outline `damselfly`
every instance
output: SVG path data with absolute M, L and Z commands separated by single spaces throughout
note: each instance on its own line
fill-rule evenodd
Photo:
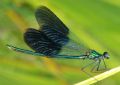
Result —
M 34 51 L 27 50 L 16 47 L 11 45 L 7 45 L 9 48 L 15 51 L 24 53 L 29 54 L 31 54 L 37 56 L 47 56 L 49 58 L 59 58 L 76 59 L 89 59 L 95 61 L 91 63 L 82 68 L 83 69 L 90 65 L 95 63 L 96 61 L 97 63 L 92 69 L 92 70 L 96 67 L 97 72 L 99 70 L 99 66 L 102 60 L 104 63 L 106 69 L 106 63 L 105 65 L 104 59 L 108 59 L 109 57 L 108 52 L 103 52 L 105 53 L 101 54 L 94 50 L 88 48 L 82 44 L 76 42 L 72 39 L 70 39 L 69 35 L 71 34 L 68 28 L 64 24 L 51 10 L 44 6 L 42 6 L 36 10 L 35 15 L 36 18 L 39 25 L 40 25 L 40 29 L 38 30 L 37 30 L 33 28 L 28 28 L 28 29 L 24 34 L 24 40 L 30 48 L 31 47 Z

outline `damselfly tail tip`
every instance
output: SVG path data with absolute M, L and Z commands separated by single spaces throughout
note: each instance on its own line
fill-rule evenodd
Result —
M 14 50 L 14 46 L 7 44 L 6 45 L 10 50 Z

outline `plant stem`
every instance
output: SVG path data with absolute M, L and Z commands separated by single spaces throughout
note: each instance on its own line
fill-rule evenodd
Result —
M 96 76 L 83 81 L 75 84 L 73 85 L 89 85 L 97 82 L 111 76 L 119 72 L 120 72 L 120 66 L 115 68 L 114 68 L 110 70 L 100 74 Z M 94 80 L 97 79 L 99 81 Z

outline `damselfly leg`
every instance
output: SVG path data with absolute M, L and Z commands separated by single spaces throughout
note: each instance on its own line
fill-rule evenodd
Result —
M 100 61 L 96 61 L 94 66 L 92 67 L 91 72 L 94 72 L 95 67 L 98 66 L 97 68 L 99 68 Z
M 95 61 L 93 62 L 92 62 L 81 68 L 81 70 L 85 73 L 90 77 L 94 76 L 85 71 L 85 67 L 86 68 L 91 65 L 97 62 Z M 94 78 L 97 82 L 98 80 L 97 79 L 93 77 L 93 80 Z M 96 67 L 95 65 L 94 67 Z
M 106 63 L 105 63 L 104 59 L 102 59 L 104 64 L 105 69 L 107 69 Z
M 96 71 L 99 71 L 99 67 L 100 67 L 101 60 L 99 60 L 98 63 Z
M 96 61 L 96 63 L 91 70 L 91 72 L 97 71 L 95 72 L 101 71 L 100 67 L 101 63 L 102 61 L 104 65 L 104 69 L 102 70 L 106 70 L 107 68 L 106 64 L 104 60 L 105 59 L 101 59 L 100 61 L 100 59 Z
M 85 67 L 86 68 L 91 65 L 95 63 L 95 62 L 95 61 L 88 64 L 81 68 L 82 71 L 91 77 L 93 75 L 91 75 L 87 72 L 85 71 Z

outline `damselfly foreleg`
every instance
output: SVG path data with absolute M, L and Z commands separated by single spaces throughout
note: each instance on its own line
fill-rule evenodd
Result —
M 107 68 L 106 64 L 104 60 L 104 59 L 102 59 L 105 67 L 106 70 Z
M 98 63 L 96 71 L 99 71 L 99 67 L 100 67 L 101 60 L 99 60 Z
M 99 62 L 100 61 L 95 61 L 95 65 L 92 67 L 91 71 L 92 73 L 97 65 L 98 67 Z

